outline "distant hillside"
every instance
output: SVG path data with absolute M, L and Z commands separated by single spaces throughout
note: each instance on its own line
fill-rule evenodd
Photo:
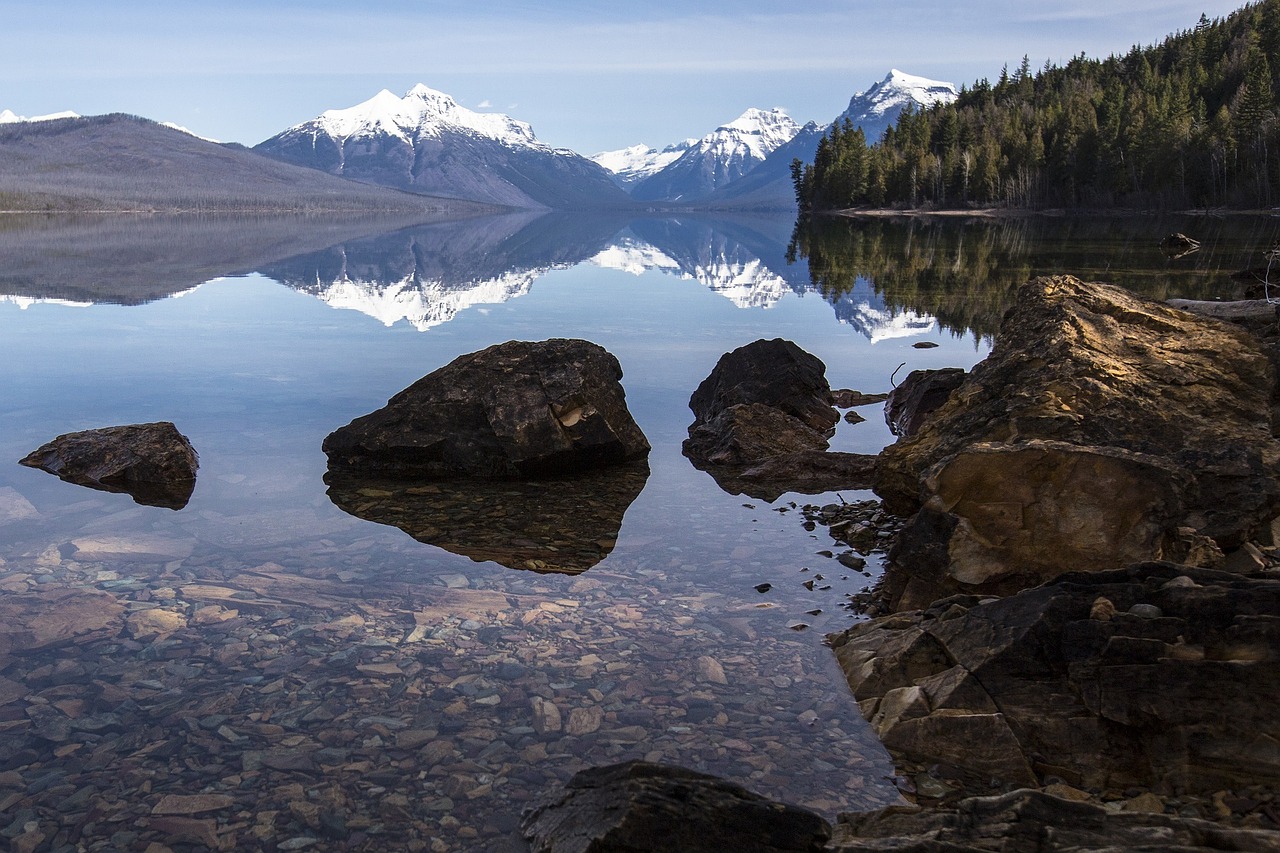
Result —
M 1168 36 L 1161 43 L 1102 60 L 1078 56 L 1062 67 L 1048 65 L 1036 74 L 1026 58 L 1015 72 L 1003 71 L 995 83 L 982 79 L 952 104 L 903 115 L 878 144 L 868 147 L 863 135 L 837 124 L 821 142 L 812 165 L 796 175 L 802 211 L 848 208 L 863 205 L 958 207 L 979 206 L 1166 209 L 1224 207 L 1236 209 L 1273 208 L 1280 202 L 1280 0 L 1261 0 L 1219 20 L 1202 16 L 1193 28 Z
M 239 146 L 218 145 L 143 118 L 119 114 L 0 124 L 0 210 L 63 211 L 177 211 L 316 212 L 363 211 L 416 212 L 425 214 L 474 215 L 486 209 L 480 205 L 422 196 L 366 185 L 269 159 Z

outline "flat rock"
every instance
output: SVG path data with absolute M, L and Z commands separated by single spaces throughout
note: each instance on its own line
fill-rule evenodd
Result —
M 35 507 L 21 494 L 11 487 L 0 487 L 0 526 L 14 522 L 36 518 L 39 514 Z
M 129 494 L 139 504 L 176 509 L 186 507 L 195 486 L 198 457 L 189 440 L 169 421 L 89 430 L 61 435 L 27 455 L 19 463 L 47 471 L 66 481 L 104 491 Z
M 460 357 L 393 396 L 385 407 L 331 433 L 322 444 L 332 470 L 364 476 L 407 479 L 490 478 L 522 478 L 564 475 L 644 459 L 651 447 L 626 407 L 619 361 L 600 346 L 586 341 L 555 339 L 541 342 L 511 341 Z
M 170 561 L 189 557 L 194 550 L 194 539 L 179 539 L 153 534 L 139 533 L 125 536 L 106 535 L 82 537 L 72 540 L 75 560 L 84 561 L 125 562 L 134 561 Z
M 559 791 L 525 812 L 521 829 L 536 853 L 638 853 L 720 853 L 727 850 L 756 851 L 821 851 L 831 831 L 818 814 L 763 798 L 734 783 L 678 767 L 638 762 L 630 762 L 580 771 Z
M 37 650 L 117 634 L 123 626 L 124 606 L 111 594 L 92 590 L 62 589 L 26 594 L 6 594 L 0 597 L 0 655 Z
M 1280 785 L 1280 725 L 1270 712 L 1280 695 L 1273 668 L 1280 654 L 1280 581 L 1167 563 L 1146 563 L 1115 571 L 1074 573 L 1004 599 L 980 601 L 976 596 L 953 596 L 919 611 L 904 612 L 863 623 L 829 638 L 860 708 L 891 752 L 910 762 L 947 765 L 984 781 L 995 778 L 1014 786 L 1043 784 L 1050 775 L 1077 787 L 1121 790 L 1137 786 L 1163 791 L 1211 792 L 1240 785 Z M 1159 609 L 1160 616 L 1148 619 L 1131 611 L 1142 607 Z M 1098 601 L 1111 602 L 1109 618 L 1100 619 Z

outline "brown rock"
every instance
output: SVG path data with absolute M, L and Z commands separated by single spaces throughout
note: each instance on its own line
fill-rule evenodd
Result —
M 1230 550 L 1263 529 L 1280 508 L 1280 443 L 1272 436 L 1270 404 L 1276 373 L 1257 341 L 1240 329 L 1151 302 L 1114 287 L 1055 276 L 1026 284 L 1003 323 L 994 348 L 921 428 L 884 451 L 876 470 L 876 489 L 890 510 L 902 514 L 924 509 L 891 557 L 897 565 L 941 578 L 935 597 L 999 576 L 1025 575 L 1028 583 L 1080 568 L 1108 570 L 1141 559 L 1212 560 L 1212 553 L 1196 546 L 1195 537 L 1208 537 Z
M 109 492 L 128 493 L 140 504 L 180 509 L 186 505 L 194 489 L 199 458 L 188 440 L 170 421 L 95 429 L 61 435 L 26 456 L 19 463 L 47 471 L 66 481 Z
M 116 635 L 123 627 L 124 606 L 112 595 L 102 592 L 78 589 L 63 589 L 0 596 L 0 655 L 58 646 L 90 638 Z
M 162 609 L 157 608 L 135 612 L 130 615 L 125 622 L 131 637 L 135 639 L 143 639 L 166 635 L 186 626 L 186 619 L 182 614 Z

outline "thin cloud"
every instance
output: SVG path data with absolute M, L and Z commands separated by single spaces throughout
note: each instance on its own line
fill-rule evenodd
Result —
M 492 108 L 492 102 L 488 99 L 484 99 L 477 104 L 477 108 L 482 109 L 487 109 Z

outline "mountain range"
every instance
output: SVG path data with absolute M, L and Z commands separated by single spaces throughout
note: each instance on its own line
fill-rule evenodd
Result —
M 799 125 L 781 109 L 751 109 L 700 138 L 683 140 L 661 148 L 639 145 L 586 157 L 539 141 L 529 124 L 502 114 L 471 111 L 446 94 L 419 84 L 400 97 L 385 90 L 350 108 L 329 110 L 249 148 L 203 139 L 182 128 L 122 114 L 85 118 L 62 113 L 25 119 L 8 111 L 0 112 L 0 209 L 53 210 L 422 210 L 435 215 L 473 215 L 494 208 L 582 210 L 795 209 L 789 169 L 794 158 L 810 162 L 829 123 Z M 909 106 L 926 107 L 956 99 L 954 86 L 894 71 L 854 97 L 836 121 L 849 120 L 874 140 Z

